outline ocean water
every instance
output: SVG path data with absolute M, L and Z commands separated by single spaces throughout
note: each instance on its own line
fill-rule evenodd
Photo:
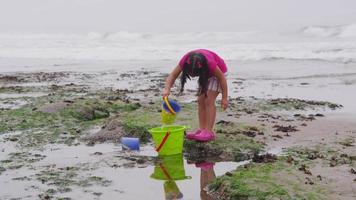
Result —
M 168 73 L 175 67 L 179 60 L 187 51 L 198 48 L 206 48 L 215 51 L 225 59 L 229 69 L 229 96 L 233 97 L 240 96 L 252 96 L 264 98 L 297 98 L 313 100 L 324 100 L 342 104 L 345 108 L 339 111 L 356 119 L 356 106 L 354 102 L 356 86 L 356 24 L 331 26 L 314 26 L 306 27 L 289 32 L 262 32 L 258 31 L 250 32 L 200 33 L 179 33 L 175 34 L 118 32 L 114 33 L 62 34 L 20 34 L 0 33 L 0 73 L 44 71 L 72 71 L 84 73 L 98 73 L 92 80 L 86 80 L 88 84 L 92 83 L 103 87 L 124 88 L 132 89 L 146 85 L 133 80 L 123 82 L 117 81 L 117 74 L 127 71 L 152 70 L 161 73 Z M 191 89 L 196 88 L 195 81 L 190 81 L 186 86 Z M 235 80 L 245 80 L 242 86 L 233 85 Z
M 255 61 L 276 59 L 303 60 L 320 60 L 332 62 L 356 62 L 356 24 L 332 26 L 314 26 L 306 27 L 287 32 L 272 32 L 260 31 L 238 32 L 224 32 L 180 33 L 174 34 L 121 32 L 105 33 L 93 32 L 86 34 L 64 34 L 34 33 L 30 34 L 20 33 L 0 33 L 0 59 L 11 58 L 44 59 L 99 60 L 176 60 L 182 56 L 185 52 L 192 49 L 203 48 L 212 49 L 227 60 L 250 61 Z

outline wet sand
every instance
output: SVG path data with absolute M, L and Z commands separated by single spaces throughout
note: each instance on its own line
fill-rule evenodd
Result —
M 105 133 L 106 111 L 112 118 L 121 120 L 125 109 L 133 109 L 132 114 L 125 111 L 125 117 L 133 115 L 136 109 L 155 114 L 150 117 L 159 119 L 160 89 L 169 70 L 158 71 L 159 66 L 167 63 L 161 62 L 152 69 L 147 68 L 136 70 L 113 71 L 114 65 L 108 70 L 87 72 L 70 71 L 44 72 L 9 72 L 0 74 L 0 104 L 5 121 L 1 128 L 0 167 L 0 186 L 8 190 L 0 192 L 0 199 L 18 198 L 27 199 L 68 197 L 74 199 L 82 198 L 107 199 L 118 197 L 126 199 L 135 199 L 143 197 L 164 198 L 163 182 L 150 179 L 150 175 L 154 170 L 156 155 L 150 142 L 142 146 L 143 150 L 138 155 L 123 151 L 117 137 L 106 143 L 95 142 L 90 144 L 82 137 L 92 135 L 101 130 Z M 308 78 L 276 77 L 261 80 L 259 75 L 249 76 L 246 68 L 240 75 L 233 72 L 229 75 L 231 103 L 232 107 L 225 112 L 218 112 L 216 129 L 219 135 L 234 137 L 229 131 L 236 132 L 245 139 L 252 139 L 253 143 L 248 145 L 264 146 L 260 153 L 273 153 L 281 156 L 307 148 L 314 151 L 293 154 L 295 159 L 305 155 L 309 158 L 307 168 L 312 175 L 307 174 L 301 169 L 298 176 L 302 178 L 301 185 L 307 185 L 304 180 L 312 179 L 314 185 L 327 189 L 325 193 L 328 199 L 352 199 L 356 198 L 355 175 L 352 171 L 355 167 L 355 144 L 356 128 L 353 108 L 348 100 L 336 100 L 352 98 L 352 94 L 346 92 L 344 97 L 330 98 L 333 94 L 327 94 L 323 88 L 341 88 L 343 92 L 355 87 L 350 81 L 343 85 L 338 84 L 354 78 L 352 74 L 344 79 L 329 76 L 321 81 Z M 195 161 L 189 160 L 189 154 L 187 160 L 183 162 L 187 175 L 192 176 L 190 180 L 176 182 L 186 199 L 198 199 L 200 195 L 200 169 L 195 167 Z M 196 127 L 195 112 L 195 88 L 194 83 L 190 83 L 185 96 L 175 97 L 186 106 L 177 122 Z M 235 169 L 240 163 L 233 159 L 234 154 L 222 153 L 218 159 L 209 160 L 215 163 L 216 176 L 220 176 Z M 80 123 L 76 124 L 61 118 L 62 110 L 75 109 L 84 103 L 89 106 L 89 111 L 87 107 L 79 107 Z M 29 120 L 13 113 L 18 110 L 37 118 L 43 116 L 39 112 L 51 116 L 50 120 L 58 125 Z M 98 103 L 90 99 L 99 99 L 101 107 L 90 107 Z M 251 127 L 247 129 L 234 129 L 240 125 Z M 294 90 L 296 102 L 289 96 Z M 324 156 L 313 158 L 318 152 Z M 330 101 L 335 104 L 324 103 L 324 100 Z M 122 107 L 111 107 L 119 103 Z M 318 101 L 316 105 L 308 100 Z M 173 95 L 178 93 L 175 87 Z M 17 122 L 21 119 L 29 122 Z M 137 174 L 137 179 L 130 179 Z M 320 90 L 320 95 L 316 94 Z

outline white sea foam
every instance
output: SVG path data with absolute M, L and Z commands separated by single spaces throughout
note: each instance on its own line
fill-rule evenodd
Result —
M 170 34 L 154 33 L 133 33 L 129 32 L 101 33 L 94 32 L 87 34 L 14 34 L 4 33 L 0 34 L 0 58 L 23 58 L 56 59 L 73 59 L 116 60 L 177 60 L 187 51 L 192 49 L 201 48 L 213 49 L 226 59 L 233 60 L 258 60 L 281 59 L 314 60 L 322 60 L 336 62 L 352 62 L 356 61 L 356 44 L 355 40 L 356 34 L 356 24 L 345 26 L 325 27 L 321 26 L 307 27 L 298 32 L 292 33 L 269 33 L 256 31 L 252 32 L 185 33 Z
M 330 37 L 349 38 L 356 38 L 356 24 L 350 24 L 350 25 L 330 26 L 311 26 L 303 28 L 301 32 L 306 35 L 308 36 L 321 37 Z

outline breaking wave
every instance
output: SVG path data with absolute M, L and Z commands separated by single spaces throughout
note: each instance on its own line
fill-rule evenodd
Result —
M 356 24 L 350 24 L 350 25 L 330 26 L 312 26 L 306 27 L 301 30 L 302 33 L 308 36 L 319 37 L 330 37 L 349 38 L 356 38 Z
M 269 33 L 256 31 L 252 32 L 229 32 L 207 33 L 179 33 L 175 34 L 118 32 L 114 33 L 99 33 L 95 32 L 84 34 L 0 34 L 0 58 L 22 58 L 63 59 L 84 59 L 107 60 L 177 60 L 188 50 L 199 48 L 203 48 L 212 49 L 226 59 L 230 60 L 253 61 L 277 59 L 320 60 L 335 62 L 356 62 L 356 44 L 355 40 L 356 34 L 356 24 L 351 25 L 337 26 L 332 27 L 320 26 L 307 27 L 294 34 Z

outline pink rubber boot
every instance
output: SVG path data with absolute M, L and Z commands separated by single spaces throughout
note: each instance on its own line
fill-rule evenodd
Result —
M 198 129 L 194 131 L 187 132 L 186 137 L 186 138 L 190 140 L 194 140 L 194 136 L 200 133 L 201 131 L 201 129 Z
M 214 132 L 207 130 L 202 130 L 200 133 L 196 134 L 193 136 L 192 135 L 192 139 L 198 141 L 203 142 L 207 142 L 215 139 L 215 135 Z

